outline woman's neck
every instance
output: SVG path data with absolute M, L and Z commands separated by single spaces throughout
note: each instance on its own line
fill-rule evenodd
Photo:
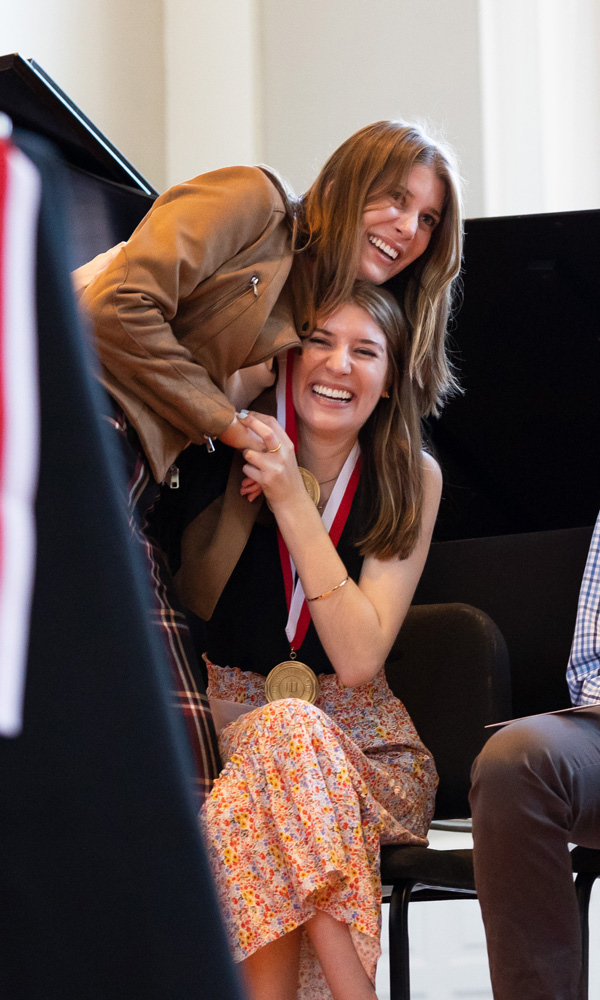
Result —
M 298 454 L 299 464 L 306 468 L 315 475 L 321 486 L 333 483 L 340 473 L 349 455 L 357 440 L 355 436 L 343 439 L 335 438 L 323 438 L 310 432 L 305 428 L 298 426 Z

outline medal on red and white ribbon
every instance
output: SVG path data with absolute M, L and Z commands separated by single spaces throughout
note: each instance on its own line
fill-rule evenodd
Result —
M 286 631 L 291 650 L 291 659 L 278 664 L 268 675 L 265 690 L 269 701 L 284 697 L 299 697 L 314 703 L 318 695 L 318 681 L 311 668 L 295 659 L 296 653 L 304 641 L 310 620 L 310 613 L 302 585 L 296 573 L 294 564 L 281 533 L 278 528 L 277 534 L 288 612 Z M 333 490 L 323 512 L 322 520 L 336 548 L 349 514 L 359 481 L 361 460 L 358 441 L 351 451 L 338 477 Z M 286 357 L 280 359 L 280 369 L 276 392 L 277 398 L 277 419 L 290 438 L 296 450 L 298 442 L 296 419 L 292 395 L 293 351 L 289 351 Z

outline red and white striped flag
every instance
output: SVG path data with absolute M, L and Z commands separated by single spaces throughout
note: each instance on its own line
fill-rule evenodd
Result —
M 35 566 L 35 503 L 39 458 L 39 418 L 35 273 L 37 226 L 41 184 L 36 167 L 7 139 L 0 139 L 0 734 L 13 737 L 20 732 L 28 645 L 30 612 Z

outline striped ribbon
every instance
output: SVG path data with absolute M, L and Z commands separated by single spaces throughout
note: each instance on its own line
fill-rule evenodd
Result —
M 0 734 L 13 737 L 21 731 L 30 613 L 35 567 L 35 500 L 39 460 L 39 420 L 35 270 L 37 228 L 41 183 L 35 166 L 7 139 L 0 139 Z
M 357 441 L 349 454 L 337 480 L 323 513 L 322 520 L 336 548 L 349 514 L 359 481 L 361 464 L 360 447 Z M 281 533 L 278 528 L 278 543 L 288 609 L 288 618 L 286 626 L 286 635 L 292 649 L 297 651 L 304 640 L 310 621 L 310 613 L 301 582 L 297 576 L 294 564 Z M 293 404 L 292 379 L 294 353 L 293 349 L 279 359 L 279 375 L 276 392 L 278 422 L 286 431 L 296 450 L 298 443 L 296 416 Z

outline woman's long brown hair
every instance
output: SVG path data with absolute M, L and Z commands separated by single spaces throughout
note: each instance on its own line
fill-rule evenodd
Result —
M 446 351 L 446 335 L 452 302 L 452 286 L 460 270 L 462 246 L 461 200 L 458 173 L 452 152 L 441 143 L 428 137 L 420 127 L 400 121 L 381 121 L 361 129 L 340 146 L 327 161 L 316 179 L 297 204 L 297 268 L 308 282 L 313 310 L 311 328 L 316 314 L 329 314 L 351 295 L 359 264 L 363 213 L 368 202 L 388 192 L 395 192 L 407 179 L 414 164 L 429 165 L 444 184 L 446 195 L 442 217 L 424 254 L 409 267 L 404 277 L 403 306 L 413 334 L 407 369 L 414 384 L 415 398 L 421 415 L 438 412 L 445 398 L 458 388 Z
M 415 548 L 420 532 L 423 507 L 424 485 L 421 427 L 413 380 L 408 372 L 411 343 L 411 331 L 396 300 L 389 292 L 364 280 L 356 283 L 348 300 L 365 310 L 385 335 L 388 351 L 388 365 L 387 398 L 381 398 L 359 434 L 362 456 L 361 493 L 366 499 L 367 526 L 365 535 L 356 543 L 362 555 L 372 555 L 382 559 L 396 557 L 407 558 Z

